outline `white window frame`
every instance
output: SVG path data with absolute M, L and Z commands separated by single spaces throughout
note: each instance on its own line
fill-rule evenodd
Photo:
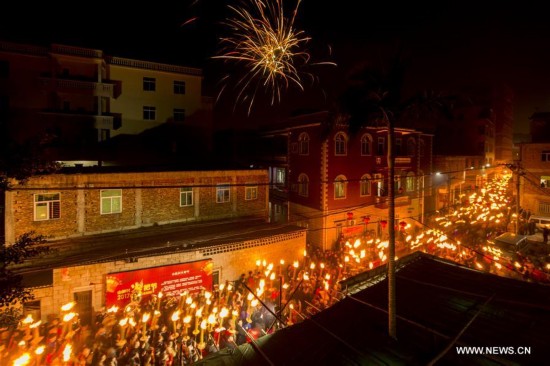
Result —
M 180 190 L 180 207 L 189 207 L 194 205 L 194 199 L 193 188 L 191 187 L 181 187 Z
M 361 177 L 360 186 L 360 196 L 363 197 L 370 196 L 371 194 L 372 187 L 371 176 L 368 174 L 366 174 Z
M 103 189 L 105 190 L 100 190 L 100 213 L 101 215 L 105 215 L 121 213 L 122 211 L 122 190 L 120 189 Z M 112 205 L 113 200 L 118 198 L 119 200 L 119 210 L 117 211 L 113 211 L 113 203 Z M 111 196 L 103 197 L 103 193 L 110 191 L 118 191 L 119 195 L 115 195 Z M 104 200 L 106 201 L 110 201 L 110 212 L 104 212 Z
M 174 94 L 183 95 L 187 94 L 186 93 L 186 82 L 182 80 L 174 80 L 173 85 L 173 90 Z
M 258 197 L 258 187 L 256 186 L 246 186 L 245 189 L 245 200 L 256 200 Z
M 541 161 L 544 162 L 550 162 L 550 150 L 545 150 L 541 151 Z
M 382 174 L 374 174 L 374 178 L 376 183 L 376 195 L 377 197 L 381 197 L 384 196 L 385 191 L 384 182 L 384 178 Z
M 156 78 L 148 77 L 143 77 L 143 91 L 156 91 Z
M 216 203 L 225 203 L 230 202 L 230 194 L 231 196 L 230 189 L 230 185 L 229 183 L 225 183 L 223 184 L 218 184 L 216 187 Z
M 411 192 L 415 190 L 415 183 L 416 177 L 414 174 L 414 172 L 408 172 L 406 176 L 406 190 L 407 192 Z
M 299 195 L 304 197 L 308 197 L 309 193 L 309 177 L 305 174 L 303 173 L 299 175 L 298 180 L 298 184 L 297 186 Z
M 304 132 L 305 133 L 301 133 L 299 137 L 299 154 L 302 155 L 309 155 L 309 140 L 310 142 L 309 136 L 308 134 Z
M 383 137 L 378 137 L 377 140 L 377 154 L 375 155 L 381 156 L 385 155 L 386 148 L 385 145 L 385 138 Z M 381 150 L 383 151 L 380 151 Z
M 154 121 L 156 120 L 156 107 L 154 106 L 143 106 L 143 120 Z
M 335 145 L 334 152 L 335 156 L 343 156 L 347 155 L 347 139 L 344 133 L 340 132 L 339 132 L 335 135 L 334 139 Z
M 61 215 L 60 214 L 60 193 L 43 193 L 39 194 L 34 194 L 34 208 L 33 213 L 34 221 L 45 221 L 59 219 Z M 44 206 L 44 204 L 47 209 L 46 214 L 47 218 L 37 218 L 37 207 L 40 206 Z M 38 200 L 39 196 L 51 196 L 51 199 Z M 55 217 L 55 207 L 57 203 L 57 217 Z
M 347 180 L 345 176 L 341 175 L 340 175 L 335 178 L 334 183 L 334 198 L 335 200 L 340 199 L 345 199 L 347 195 Z M 338 195 L 339 192 L 341 192 L 341 195 Z M 341 189 L 338 188 L 341 187 Z
M 368 134 L 364 134 L 361 139 L 361 155 L 364 156 L 372 156 L 373 140 L 372 135 Z

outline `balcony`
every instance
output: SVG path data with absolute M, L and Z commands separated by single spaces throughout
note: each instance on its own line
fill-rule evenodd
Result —
M 412 161 L 411 157 L 405 157 L 401 156 L 399 157 L 395 157 L 395 163 L 396 165 L 407 164 L 411 164 L 411 160 Z M 376 164 L 379 165 L 387 165 L 387 157 L 385 156 L 377 156 L 376 159 Z
M 42 111 L 42 115 L 50 116 L 56 119 L 65 120 L 74 120 L 74 124 L 85 121 L 92 121 L 92 127 L 98 129 L 103 129 L 116 130 L 122 126 L 122 117 L 120 113 L 111 113 L 102 115 L 98 115 L 82 111 L 62 110 L 57 110 L 47 109 Z
M 94 81 L 81 79 L 77 79 L 65 77 L 59 78 L 54 78 L 47 76 L 41 76 L 40 79 L 43 86 L 49 90 L 54 91 L 58 91 L 78 93 L 89 93 L 94 96 L 102 97 L 117 98 L 121 93 L 121 81 L 107 81 L 99 83 Z
M 411 201 L 410 196 L 406 195 L 396 195 L 394 201 L 395 203 L 395 207 L 406 206 L 410 205 Z M 375 207 L 381 209 L 387 209 L 388 207 L 388 198 L 387 196 L 383 196 L 381 197 L 377 196 L 376 198 L 375 196 Z

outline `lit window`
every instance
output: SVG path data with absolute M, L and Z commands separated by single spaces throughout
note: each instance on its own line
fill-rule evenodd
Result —
M 257 199 L 258 193 L 258 187 L 256 186 L 249 186 L 245 187 L 245 200 L 253 200 Z
M 143 79 L 143 90 L 146 91 L 155 91 L 156 87 L 156 80 L 155 78 L 145 77 Z
M 180 207 L 194 206 L 193 205 L 193 191 L 192 187 L 183 187 L 181 188 L 180 189 Z
M 370 196 L 371 194 L 371 176 L 368 174 L 366 174 L 361 177 L 360 186 L 360 195 L 363 196 Z
M 60 219 L 60 196 L 59 192 L 54 194 L 40 194 L 34 195 L 34 221 L 40 221 L 56 219 Z
M 173 117 L 175 122 L 183 122 L 185 119 L 185 109 L 174 109 L 173 112 Z
M 216 187 L 216 202 L 218 203 L 222 203 L 229 202 L 230 200 L 230 188 L 229 184 L 221 184 Z
M 174 81 L 173 87 L 174 91 L 174 94 L 185 94 L 186 92 L 186 85 L 185 81 Z
M 346 187 L 347 179 L 343 176 L 339 176 L 335 179 L 334 186 L 334 198 L 337 199 L 341 199 L 346 197 Z
M 541 176 L 540 182 L 540 186 L 543 188 L 550 188 L 550 176 Z
M 302 155 L 308 155 L 309 153 L 309 137 L 307 133 L 301 133 L 299 137 L 299 154 Z
M 384 180 L 381 174 L 376 174 L 375 173 L 374 178 L 376 182 L 376 194 L 378 197 L 385 196 Z
M 346 155 L 346 139 L 344 134 L 342 133 L 338 133 L 335 137 L 335 155 Z
M 143 109 L 143 120 L 156 120 L 156 107 L 150 106 L 144 106 Z
M 409 172 L 407 173 L 406 182 L 406 191 L 409 192 L 414 191 L 415 181 L 415 177 L 413 172 Z
M 368 156 L 372 155 L 372 137 L 370 134 L 366 134 L 362 136 L 361 141 L 361 155 L 364 156 Z
M 101 214 L 109 214 L 120 213 L 122 210 L 122 204 L 121 189 L 109 189 L 107 190 L 101 190 L 100 194 L 101 200 Z
M 308 176 L 304 174 L 300 174 L 300 175 L 298 179 L 298 194 L 301 196 L 308 197 L 308 190 L 309 180 Z

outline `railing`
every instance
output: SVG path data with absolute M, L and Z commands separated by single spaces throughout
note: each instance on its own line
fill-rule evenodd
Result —
M 42 83 L 46 87 L 52 88 L 67 89 L 75 89 L 88 90 L 92 91 L 94 96 L 109 97 L 116 97 L 115 88 L 113 84 L 92 82 L 90 81 L 86 81 L 63 79 L 54 79 L 45 77 L 41 77 Z
M 135 68 L 146 69 L 169 72 L 192 75 L 201 76 L 203 71 L 199 69 L 186 67 L 175 65 L 164 64 L 146 61 L 130 59 L 123 58 L 117 57 L 109 57 L 107 60 L 108 64 L 131 67 Z
M 52 44 L 51 49 L 53 53 L 57 53 L 69 55 L 73 55 L 86 57 L 97 58 L 103 58 L 103 51 L 78 47 L 62 45 L 58 44 Z
M 4 51 L 18 53 L 37 55 L 43 56 L 47 56 L 49 49 L 45 47 L 34 46 L 30 45 L 12 43 L 8 42 L 0 42 L 0 51 Z
M 396 207 L 410 205 L 410 197 L 407 195 L 396 195 L 394 199 L 394 203 Z M 378 208 L 387 208 L 388 206 L 388 197 L 386 196 L 377 196 L 375 200 L 375 207 Z
M 395 157 L 395 164 L 410 164 L 412 160 L 411 157 Z M 376 159 L 376 164 L 378 165 L 387 164 L 387 160 L 386 157 L 377 156 Z
M 80 111 L 76 111 L 56 110 L 47 109 L 42 111 L 43 114 L 55 115 L 60 116 L 54 118 L 65 118 L 77 121 L 78 120 L 82 121 L 82 119 L 93 120 L 93 127 L 99 129 L 104 129 L 115 130 L 121 127 L 122 122 L 121 113 L 115 113 L 103 115 L 97 115 L 93 112 Z

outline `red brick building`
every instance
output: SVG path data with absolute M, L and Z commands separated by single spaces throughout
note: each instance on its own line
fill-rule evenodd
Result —
M 387 177 L 387 128 L 366 127 L 351 135 L 345 120 L 337 120 L 333 124 L 327 111 L 291 118 L 281 129 L 271 131 L 271 136 L 286 134 L 288 141 L 288 169 L 290 222 L 308 227 L 308 242 L 323 249 L 330 249 L 341 236 L 350 237 L 364 234 L 368 229 L 384 236 L 383 220 L 387 220 L 387 186 L 391 180 L 396 188 L 396 218 L 402 221 L 410 218 L 423 219 L 423 199 L 429 189 L 428 181 L 423 178 L 432 171 L 432 136 L 410 129 L 397 128 L 395 134 L 395 177 Z

